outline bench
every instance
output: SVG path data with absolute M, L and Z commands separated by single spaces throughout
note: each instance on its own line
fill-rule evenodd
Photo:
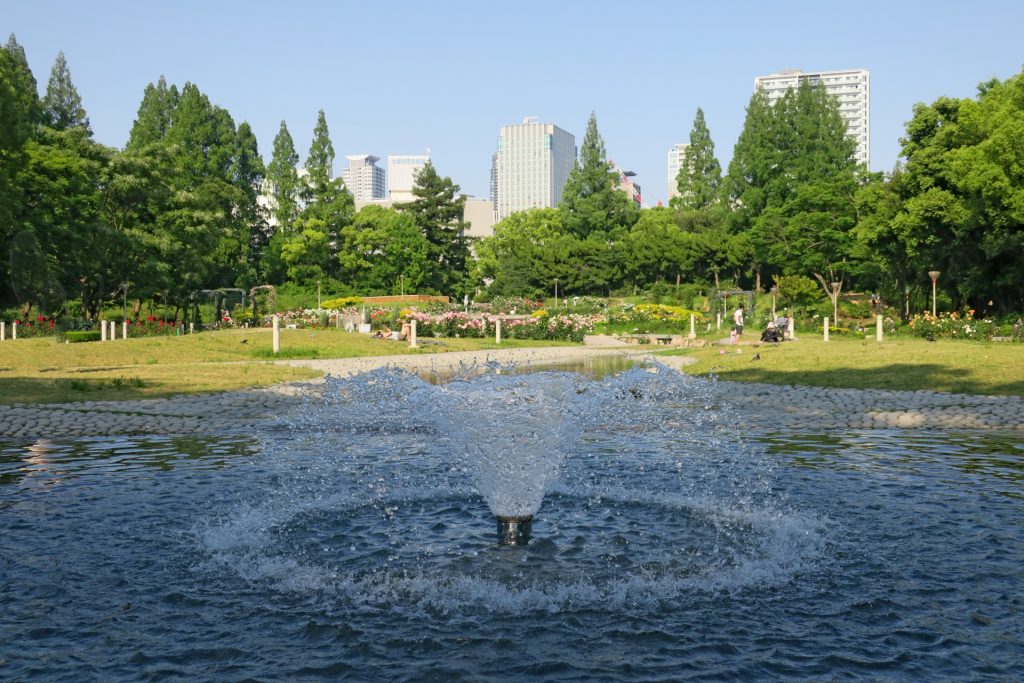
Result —
M 663 345 L 667 345 L 671 344 L 672 340 L 671 336 L 667 337 L 657 337 L 656 339 L 659 344 Z

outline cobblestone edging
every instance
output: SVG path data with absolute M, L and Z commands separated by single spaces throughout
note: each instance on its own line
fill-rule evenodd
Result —
M 773 428 L 821 430 L 890 428 L 909 429 L 1024 431 L 1024 398 L 979 396 L 923 391 L 910 392 L 802 387 L 749 383 L 719 382 L 720 401 L 731 405 L 745 425 Z M 136 401 L 89 401 L 66 404 L 0 406 L 0 437 L 44 437 L 51 438 L 132 434 L 190 434 L 251 430 L 296 405 L 296 397 L 319 384 L 319 380 L 252 390 Z M 607 356 L 638 355 L 634 350 L 568 347 L 548 349 L 527 349 L 329 360 L 284 361 L 288 364 L 312 367 L 336 376 L 349 376 L 380 367 L 399 367 L 417 371 L 446 371 L 468 364 L 490 361 L 539 364 Z M 686 357 L 662 357 L 657 360 L 677 369 L 692 360 Z

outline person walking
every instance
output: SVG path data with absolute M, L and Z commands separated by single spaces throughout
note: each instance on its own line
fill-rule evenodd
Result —
M 736 309 L 733 314 L 734 326 L 736 333 L 736 343 L 738 344 L 743 332 L 744 322 L 744 305 L 741 303 Z

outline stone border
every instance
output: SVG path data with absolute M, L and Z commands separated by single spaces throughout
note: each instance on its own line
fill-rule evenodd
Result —
M 925 391 L 907 392 L 784 386 L 752 383 L 718 382 L 720 400 L 733 406 L 743 427 L 809 430 L 816 432 L 875 428 L 1006 431 L 1024 435 L 1024 398 L 964 395 Z M 184 395 L 171 398 L 128 401 L 91 401 L 63 404 L 0 406 L 0 438 L 60 438 L 135 434 L 174 435 L 251 432 L 296 404 L 296 398 L 324 381 L 320 379 L 265 388 L 208 395 Z M 402 368 L 418 372 L 448 372 L 463 366 L 488 362 L 546 364 L 606 357 L 647 357 L 651 349 L 571 347 L 549 347 L 435 354 L 334 359 L 277 361 L 286 365 L 310 367 L 334 376 L 347 377 L 381 367 Z M 663 356 L 656 360 L 676 370 L 694 361 L 687 356 Z

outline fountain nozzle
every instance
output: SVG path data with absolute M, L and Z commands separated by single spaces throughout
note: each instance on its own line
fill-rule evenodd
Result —
M 496 515 L 498 538 L 499 545 L 527 545 L 530 539 L 532 528 L 533 516 L 510 516 Z

